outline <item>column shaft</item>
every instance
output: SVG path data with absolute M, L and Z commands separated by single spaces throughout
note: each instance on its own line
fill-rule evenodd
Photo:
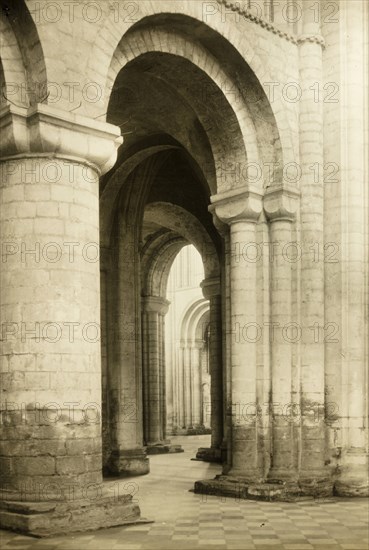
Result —
M 148 400 L 149 414 L 147 430 L 147 436 L 146 445 L 155 444 L 161 442 L 161 413 L 160 409 L 161 401 L 161 377 L 159 359 L 159 314 L 155 311 L 146 312 L 147 320 L 147 334 L 145 335 L 148 340 L 146 344 L 148 347 L 148 378 L 146 382 L 148 385 Z
M 201 387 L 200 389 L 201 381 L 201 351 L 200 346 L 195 344 L 192 348 L 192 354 L 191 352 L 192 360 L 192 408 L 193 426 L 196 430 L 200 425 L 200 418 L 201 396 Z
M 271 303 L 271 327 L 270 331 L 272 366 L 272 387 L 270 409 L 272 416 L 272 443 L 271 462 L 272 466 L 268 476 L 271 481 L 279 481 L 293 478 L 297 475 L 294 466 L 294 436 L 293 413 L 291 416 L 292 356 L 292 342 L 299 339 L 299 328 L 297 324 L 292 322 L 291 313 L 292 298 L 291 294 L 292 286 L 292 277 L 291 264 L 288 260 L 288 255 L 286 247 L 291 241 L 291 222 L 287 220 L 276 220 L 271 223 L 270 234 L 271 246 L 274 250 L 272 258 Z
M 119 221 L 117 232 L 116 252 L 117 258 L 115 276 L 114 331 L 113 347 L 108 367 L 109 373 L 109 400 L 110 418 L 112 429 L 112 449 L 109 467 L 112 473 L 124 475 L 139 475 L 149 473 L 149 462 L 143 447 L 142 364 L 140 282 L 139 261 L 137 241 L 137 234 L 138 228 L 133 224 L 128 216 L 122 216 Z
M 113 166 L 121 139 L 119 129 L 109 124 L 101 123 L 42 104 L 25 109 L 8 105 L 1 112 L 0 229 L 6 252 L 2 259 L 0 282 L 0 311 L 2 323 L 1 384 L 6 399 L 2 403 L 2 443 L 0 471 L 1 494 L 0 521 L 2 527 L 40 536 L 64 533 L 66 529 L 78 530 L 97 529 L 139 519 L 139 509 L 128 494 L 118 500 L 102 484 L 101 427 L 101 376 L 99 238 L 99 176 Z
M 12 160 L 2 164 L 1 234 L 9 252 L 3 260 L 1 274 L 2 361 L 5 368 L 2 375 L 2 387 L 4 394 L 3 441 L 6 458 L 1 473 L 6 498 L 28 501 L 67 498 L 71 487 L 80 494 L 86 483 L 101 482 L 101 392 L 100 301 L 98 250 L 99 235 L 98 192 L 98 174 L 87 166 L 58 159 L 51 160 L 33 155 L 29 158 Z M 16 224 L 12 219 L 10 206 L 17 209 Z M 83 256 L 83 248 L 90 243 L 90 255 Z M 73 243 L 73 249 L 64 243 Z
M 230 226 L 231 237 L 231 328 L 233 335 L 231 344 L 232 356 L 231 360 L 232 394 L 232 463 L 230 475 L 245 478 L 254 481 L 258 478 L 257 445 L 257 434 L 256 415 L 248 412 L 255 410 L 256 400 L 256 345 L 245 332 L 249 326 L 255 326 L 256 319 L 257 295 L 256 264 L 243 261 L 242 251 L 244 246 L 250 243 L 255 243 L 256 238 L 255 225 L 254 221 L 234 221 Z
M 183 365 L 184 375 L 184 421 L 186 429 L 192 428 L 192 409 L 191 384 L 191 349 L 187 346 L 183 350 L 183 355 L 184 361 Z
M 316 21 L 308 3 L 303 4 L 303 35 L 300 45 L 300 81 L 302 96 L 300 103 L 300 143 L 301 183 L 301 235 L 302 243 L 301 278 L 301 316 L 303 327 L 301 347 L 301 462 L 300 481 L 301 487 L 310 492 L 313 484 L 318 492 L 320 484 L 324 491 L 324 479 L 327 474 L 325 466 L 325 430 L 324 407 L 325 397 L 324 374 L 324 328 L 325 324 L 324 297 L 324 233 L 323 216 L 324 212 L 323 193 L 323 106 L 321 97 L 316 100 L 315 95 L 311 93 L 313 87 L 322 83 L 322 45 L 316 40 L 302 39 L 309 36 L 320 37 L 320 25 Z M 313 174 L 312 166 L 318 168 Z M 317 249 L 319 257 L 314 256 Z
M 210 389 L 211 393 L 211 447 L 219 449 L 222 443 L 223 437 L 223 385 L 222 352 L 222 329 L 221 306 L 221 297 L 218 293 L 217 295 L 210 296 L 210 328 L 209 363 L 211 379 L 211 385 Z
M 166 373 L 165 350 L 165 317 L 163 314 L 159 314 L 159 326 L 160 332 L 159 336 L 160 354 L 160 370 L 161 374 L 160 385 L 161 391 L 160 395 L 161 407 L 161 438 L 163 441 L 166 439 L 167 427 L 167 414 L 166 395 L 167 391 L 166 380 Z
M 169 303 L 166 299 L 155 296 L 143 297 L 143 352 L 144 378 L 143 382 L 145 430 L 144 437 L 148 454 L 157 454 L 161 452 L 182 452 L 181 446 L 170 445 L 170 441 L 166 439 L 166 388 L 165 365 L 164 319 L 169 307 Z

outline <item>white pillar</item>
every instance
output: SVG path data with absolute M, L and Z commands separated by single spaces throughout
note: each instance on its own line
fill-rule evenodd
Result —
M 296 320 L 292 318 L 292 263 L 296 253 L 296 247 L 290 247 L 292 240 L 292 226 L 298 206 L 299 196 L 297 190 L 279 187 L 275 187 L 266 192 L 264 200 L 264 209 L 270 221 L 270 246 L 273 253 L 269 256 L 271 263 L 271 286 L 270 290 L 271 308 L 270 331 L 272 372 L 271 376 L 272 380 L 270 402 L 270 411 L 272 415 L 271 468 L 268 475 L 269 481 L 297 481 L 297 463 L 296 459 L 297 427 L 293 421 L 295 412 L 291 406 L 293 401 L 292 390 L 292 344 L 300 340 L 300 328 Z M 297 422 L 301 418 L 297 414 Z
M 113 166 L 118 145 L 122 142 L 119 129 L 114 126 L 60 111 L 46 105 L 38 105 L 28 109 L 10 106 L 1 111 L 1 194 L 0 213 L 1 235 L 7 251 L 1 266 L 0 297 L 2 328 L 2 388 L 6 397 L 2 401 L 2 435 L 4 450 L 1 469 L 2 498 L 7 501 L 22 501 L 21 507 L 8 503 L 0 512 L 3 527 L 40 535 L 62 531 L 66 528 L 85 529 L 119 524 L 127 515 L 138 516 L 136 506 L 130 505 L 125 511 L 113 497 L 87 501 L 85 488 L 89 485 L 102 492 L 101 422 L 100 278 L 99 273 L 99 175 Z M 71 511 L 77 507 L 80 511 L 76 515 Z M 17 211 L 16 222 L 12 212 Z
M 201 286 L 204 297 L 209 300 L 210 314 L 210 329 L 209 358 L 211 405 L 211 447 L 214 449 L 220 449 L 223 439 L 223 407 L 224 403 L 223 392 L 223 364 L 222 341 L 222 316 L 221 305 L 220 282 L 219 278 L 212 278 L 203 280 Z
M 229 329 L 231 341 L 231 384 L 232 406 L 232 424 L 230 437 L 231 459 L 231 464 L 227 464 L 224 472 L 233 477 L 256 482 L 261 476 L 258 458 L 257 414 L 249 413 L 250 409 L 255 412 L 256 402 L 256 342 L 244 337 L 244 330 L 256 324 L 257 302 L 257 278 L 256 265 L 243 260 L 242 252 L 247 244 L 256 242 L 256 233 L 255 228 L 262 209 L 261 197 L 257 192 L 237 190 L 218 196 L 212 197 L 213 207 L 217 216 L 221 221 L 230 225 L 230 247 L 231 253 L 230 278 L 231 300 L 231 325 Z
M 331 492 L 331 484 L 325 462 L 325 382 L 324 331 L 325 321 L 324 298 L 324 233 L 323 168 L 324 164 L 323 151 L 323 107 L 322 96 L 317 99 L 312 91 L 318 85 L 321 90 L 323 81 L 322 66 L 322 41 L 319 24 L 309 2 L 303 2 L 303 30 L 299 40 L 301 97 L 300 104 L 300 132 L 301 200 L 301 246 L 302 250 L 301 269 L 301 317 L 303 328 L 301 348 L 301 442 L 299 482 L 302 489 L 308 493 L 323 494 Z M 319 257 L 317 262 L 313 250 L 319 250 Z M 312 166 L 317 168 L 313 173 Z
M 163 334 L 163 319 L 168 310 L 169 302 L 161 297 L 151 296 L 144 298 L 142 303 L 143 307 L 143 368 L 144 376 L 143 380 L 144 396 L 144 438 L 146 446 L 151 446 L 165 443 L 165 416 L 166 412 L 165 403 L 165 376 L 164 372 L 165 366 L 163 350 L 164 343 Z

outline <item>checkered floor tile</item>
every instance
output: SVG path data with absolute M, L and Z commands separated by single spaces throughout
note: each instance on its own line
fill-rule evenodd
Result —
M 240 500 L 210 496 L 202 496 L 189 492 L 195 480 L 214 477 L 221 470 L 219 465 L 191 461 L 198 447 L 209 446 L 209 436 L 192 436 L 172 439 L 173 443 L 183 444 L 184 453 L 150 457 L 151 471 L 150 475 L 129 479 L 130 489 L 139 505 L 143 516 L 155 522 L 125 527 L 119 527 L 93 532 L 43 539 L 36 539 L 4 531 L 0 532 L 0 550 L 143 550 L 147 549 L 168 550 L 194 549 L 213 550 L 369 550 L 368 536 L 369 504 L 368 499 L 329 499 L 325 501 L 310 501 L 295 503 L 272 503 Z

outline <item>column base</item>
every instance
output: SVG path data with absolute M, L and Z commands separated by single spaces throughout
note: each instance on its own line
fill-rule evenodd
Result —
M 170 431 L 169 429 L 167 433 L 172 436 L 176 436 L 180 435 L 180 436 L 203 435 L 211 435 L 212 432 L 210 427 L 200 426 L 184 427 L 180 427 L 176 426 L 171 429 Z
M 151 444 L 147 445 L 146 447 L 146 451 L 148 455 L 167 454 L 171 454 L 184 452 L 184 450 L 181 445 L 176 445 L 172 444 L 169 442 L 161 442 L 163 443 Z
M 326 469 L 313 469 L 299 472 L 298 480 L 298 484 L 303 495 L 313 496 L 317 498 L 329 497 L 333 495 L 333 479 L 330 471 Z
M 45 537 L 59 535 L 72 532 L 78 532 L 138 523 L 145 523 L 149 521 L 140 518 L 140 507 L 133 502 L 131 494 L 115 495 L 109 494 L 93 499 L 69 501 L 52 501 L 31 503 L 27 502 L 5 501 L 0 502 L 0 524 L 1 528 L 18 532 L 37 537 Z
M 211 448 L 199 448 L 196 454 L 196 458 L 191 459 L 195 460 L 216 463 L 222 463 L 224 462 L 226 457 L 224 457 L 221 449 L 219 448 L 215 448 L 209 447 Z
M 352 477 L 352 478 L 347 477 L 347 478 L 336 481 L 334 485 L 334 494 L 341 497 L 369 497 L 369 483 L 367 479 L 360 480 L 356 478 Z
M 150 470 L 149 460 L 144 449 L 133 449 L 129 450 L 112 451 L 108 464 L 108 469 L 109 475 L 124 477 L 129 476 L 146 475 Z
M 211 433 L 211 428 L 207 428 L 204 426 L 193 426 L 186 429 L 185 435 L 210 435 Z
M 299 482 L 294 481 L 282 483 L 259 482 L 253 483 L 240 477 L 235 477 L 227 475 L 220 475 L 211 480 L 202 480 L 195 482 L 194 492 L 199 494 L 232 497 L 236 499 L 245 499 L 269 501 L 278 501 L 293 502 L 297 500 L 302 500 L 326 497 L 331 497 L 333 493 L 332 488 L 332 481 L 329 485 L 320 486 L 321 491 L 319 492 L 316 485 L 310 487 L 306 484 L 302 487 Z
M 359 450 L 360 451 L 348 451 L 344 457 L 345 463 L 339 466 L 339 472 L 334 485 L 334 492 L 337 496 L 352 497 L 369 497 L 369 464 L 368 466 L 369 459 L 368 454 Z
M 298 476 L 296 472 L 292 468 L 288 470 L 280 468 L 271 468 L 268 473 L 267 479 L 267 483 L 273 484 L 292 483 L 297 483 Z

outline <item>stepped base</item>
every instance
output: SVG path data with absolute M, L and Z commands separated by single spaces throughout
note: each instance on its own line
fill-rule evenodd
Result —
M 295 482 L 277 483 L 251 483 L 238 478 L 222 475 L 218 475 L 214 480 L 202 480 L 195 482 L 194 492 L 199 494 L 232 497 L 236 499 L 247 499 L 269 501 L 278 501 L 293 502 L 297 500 L 316 499 L 331 499 L 333 492 L 332 482 L 328 482 L 315 486 L 310 489 Z
M 131 494 L 117 495 L 105 494 L 93 500 L 88 499 L 71 501 L 28 502 L 2 501 L 0 505 L 0 524 L 1 528 L 10 530 L 37 537 L 45 537 L 59 535 L 67 533 L 86 531 L 145 522 L 149 521 L 141 519 L 139 506 L 133 502 Z
M 184 436 L 205 435 L 210 435 L 211 433 L 211 428 L 209 428 L 202 426 L 193 426 L 195 427 L 184 428 L 180 428 L 176 427 L 170 432 L 172 436 Z
M 197 426 L 199 427 L 194 427 L 188 428 L 186 432 L 185 431 L 185 435 L 209 435 L 211 434 L 211 430 L 210 428 L 206 428 L 202 426 Z
M 167 454 L 179 453 L 184 452 L 184 450 L 181 445 L 165 444 L 156 444 L 154 445 L 149 445 L 146 447 L 146 451 L 148 455 Z
M 351 478 L 353 479 L 337 480 L 334 485 L 334 493 L 339 496 L 344 497 L 369 497 L 369 486 L 368 479 L 361 479 Z
M 196 454 L 196 458 L 192 459 L 193 460 L 203 461 L 207 462 L 216 463 L 222 463 L 223 461 L 222 453 L 221 449 L 213 448 L 199 448 Z
M 149 460 L 146 455 L 146 451 L 140 448 L 140 449 L 113 451 L 108 462 L 104 475 L 126 477 L 131 476 L 146 475 L 150 470 Z

